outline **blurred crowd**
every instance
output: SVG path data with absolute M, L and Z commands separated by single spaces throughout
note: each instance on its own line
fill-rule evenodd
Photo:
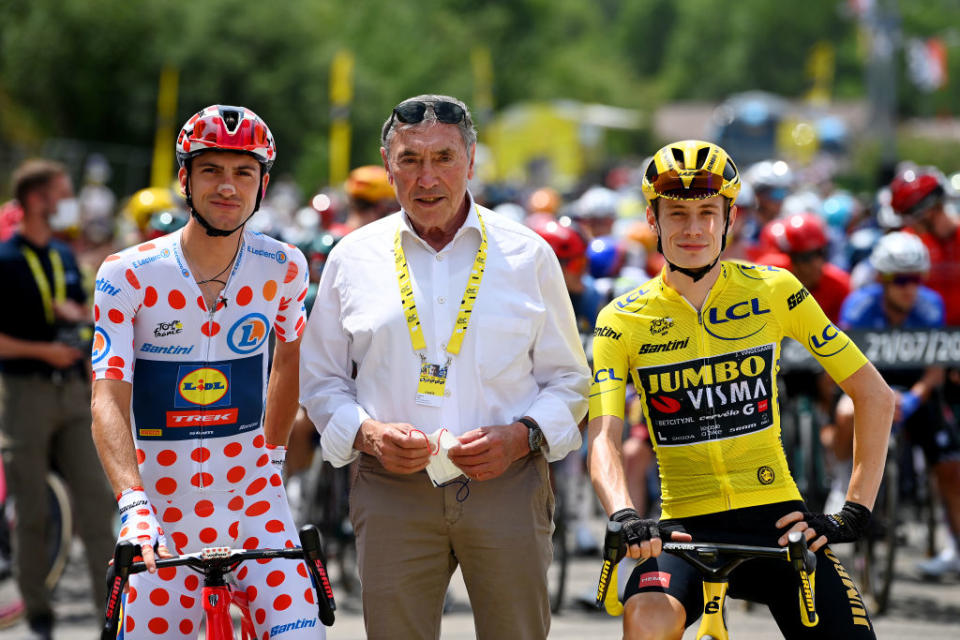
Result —
M 792 271 L 835 324 L 845 329 L 926 328 L 960 325 L 960 247 L 960 172 L 948 176 L 939 169 L 905 162 L 897 167 L 894 179 L 874 193 L 852 193 L 836 186 L 827 172 L 806 170 L 772 158 L 741 168 L 743 182 L 724 258 L 770 265 Z M 588 356 L 597 313 L 607 302 L 641 285 L 664 267 L 655 232 L 648 223 L 640 184 L 645 163 L 615 166 L 596 181 L 565 192 L 546 186 L 470 185 L 477 202 L 530 227 L 550 244 L 560 262 Z M 149 187 L 119 199 L 109 188 L 110 168 L 103 159 L 93 155 L 87 162 L 75 197 L 61 200 L 51 221 L 56 236 L 72 245 L 89 294 L 95 287 L 95 272 L 105 257 L 119 249 L 175 231 L 186 223 L 189 216 L 178 184 Z M 344 183 L 306 195 L 289 179 L 272 182 L 260 211 L 249 222 L 250 227 L 300 248 L 310 262 L 311 286 L 306 303 L 309 312 L 327 255 L 345 234 L 399 209 L 384 167 L 371 165 L 355 168 Z M 899 392 L 898 419 L 926 456 L 926 465 L 939 488 L 952 537 L 941 553 L 919 569 L 930 576 L 960 570 L 955 540 L 960 528 L 960 439 L 954 415 L 960 415 L 960 373 L 933 367 L 918 371 L 883 372 Z M 842 495 L 851 455 L 852 419 L 848 402 L 826 378 L 787 374 L 787 397 L 803 394 L 813 399 L 821 418 L 821 439 L 835 471 L 834 499 Z M 656 506 L 655 462 L 637 404 L 624 450 L 637 507 Z M 15 200 L 0 206 L 0 242 L 11 236 L 22 214 Z M 573 487 L 589 493 L 580 462 L 567 462 Z M 309 465 L 309 454 L 287 458 L 292 475 Z M 292 439 L 315 440 L 312 426 L 308 422 L 295 429 Z M 583 529 L 577 542 L 584 552 L 596 546 Z M 591 498 L 584 497 L 580 517 L 586 523 Z M 923 433 L 909 429 L 910 422 L 923 424 Z

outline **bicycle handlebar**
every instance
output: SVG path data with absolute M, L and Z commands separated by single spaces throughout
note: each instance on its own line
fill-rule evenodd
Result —
M 334 624 L 336 606 L 331 585 L 326 571 L 325 560 L 317 528 L 309 524 L 303 526 L 299 532 L 301 546 L 281 549 L 234 549 L 227 547 L 214 547 L 172 558 L 156 559 L 157 569 L 186 566 L 205 574 L 205 586 L 224 585 L 223 577 L 245 561 L 263 559 L 297 559 L 305 561 L 318 595 L 318 617 L 326 627 Z M 116 638 L 120 607 L 120 597 L 129 576 L 148 570 L 144 561 L 134 561 L 140 550 L 130 542 L 117 544 L 113 561 L 108 571 L 107 579 L 108 595 L 106 605 L 104 626 L 101 633 L 101 640 L 112 640 Z
M 805 626 L 815 626 L 817 619 L 811 577 L 816 567 L 816 555 L 808 549 L 805 536 L 800 532 L 791 532 L 788 536 L 788 545 L 784 547 L 769 547 L 722 543 L 700 542 L 663 542 L 663 551 L 679 556 L 696 568 L 707 582 L 725 581 L 730 572 L 747 559 L 762 557 L 780 558 L 789 562 L 800 577 L 800 599 Z M 611 520 L 607 525 L 603 550 L 603 562 L 595 604 L 597 608 L 605 607 L 611 615 L 620 615 L 623 611 L 623 605 L 616 594 L 617 564 L 626 556 L 626 547 L 622 535 L 622 524 Z M 612 583 L 614 591 L 608 591 Z

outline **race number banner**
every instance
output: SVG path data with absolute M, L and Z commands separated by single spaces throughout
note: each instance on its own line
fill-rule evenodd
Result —
M 960 327 L 940 329 L 906 330 L 852 330 L 845 332 L 878 369 L 918 369 L 933 365 L 960 366 Z M 820 364 L 800 343 L 788 338 L 782 342 L 780 363 L 782 371 L 821 370 Z

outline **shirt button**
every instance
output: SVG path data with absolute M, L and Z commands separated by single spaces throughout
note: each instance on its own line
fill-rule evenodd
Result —
M 440 304 L 444 304 L 446 300 L 447 299 L 443 296 L 439 296 L 437 299 L 438 303 Z

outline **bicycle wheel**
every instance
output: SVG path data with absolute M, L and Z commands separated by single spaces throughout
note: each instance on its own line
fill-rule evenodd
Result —
M 855 545 L 856 555 L 855 564 L 862 594 L 872 613 L 879 616 L 888 609 L 894 576 L 894 564 L 898 546 L 897 533 L 897 510 L 899 503 L 899 468 L 896 460 L 895 449 L 892 445 L 884 470 L 884 475 L 868 531 Z
M 548 592 L 551 612 L 555 614 L 561 609 L 564 597 L 568 571 L 570 548 L 566 511 L 566 502 L 556 480 L 551 466 L 551 475 L 554 480 L 555 506 L 553 519 L 554 527 L 552 538 L 553 558 L 548 570 L 547 578 L 548 582 Z
M 46 586 L 52 590 L 59 581 L 68 560 L 70 543 L 72 538 L 72 514 L 70 510 L 68 495 L 65 485 L 60 477 L 54 474 L 48 474 L 46 481 L 48 507 L 46 553 L 46 558 L 48 570 L 45 579 Z M 8 627 L 18 622 L 23 615 L 25 608 L 13 575 L 13 560 L 11 538 L 16 516 L 12 500 L 0 506 L 0 550 L 0 593 L 0 629 Z

